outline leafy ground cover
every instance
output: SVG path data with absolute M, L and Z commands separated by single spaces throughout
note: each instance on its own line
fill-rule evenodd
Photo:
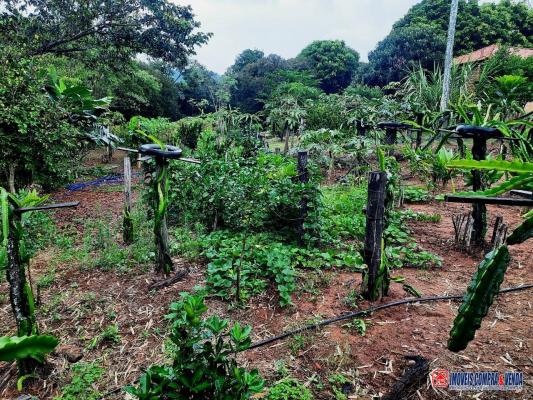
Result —
M 154 278 L 151 269 L 151 242 L 140 237 L 130 247 L 121 243 L 120 232 L 123 193 L 100 187 L 77 192 L 58 191 L 54 196 L 66 200 L 83 200 L 82 210 L 56 212 L 53 217 L 60 238 L 44 245 L 32 261 L 32 278 L 37 284 L 41 329 L 56 335 L 62 345 L 49 357 L 50 373 L 46 379 L 34 382 L 28 390 L 42 398 L 69 398 L 79 393 L 95 398 L 136 381 L 149 365 L 170 362 L 172 353 L 168 335 L 170 327 L 164 317 L 181 292 L 200 286 L 209 287 L 214 274 L 207 273 L 210 264 L 223 254 L 242 244 L 239 237 L 227 234 L 227 246 L 203 246 L 225 232 L 201 233 L 183 230 L 172 234 L 175 250 L 186 257 L 173 259 L 176 264 L 190 266 L 188 279 L 157 292 L 147 292 L 147 286 Z M 446 333 L 456 313 L 456 304 L 436 303 L 397 308 L 374 314 L 344 325 L 332 325 L 316 332 L 298 335 L 275 344 L 241 353 L 237 358 L 248 368 L 258 368 L 268 386 L 290 386 L 293 378 L 309 389 L 317 399 L 338 398 L 343 395 L 366 397 L 386 392 L 406 365 L 404 354 L 420 354 L 429 358 L 434 367 L 506 370 L 511 364 L 528 370 L 530 361 L 524 349 L 530 346 L 529 319 L 533 317 L 526 292 L 520 292 L 497 299 L 476 338 L 466 351 L 458 355 L 445 351 Z M 331 213 L 325 228 L 341 238 L 329 244 L 330 249 L 312 254 L 293 254 L 294 248 L 282 241 L 276 242 L 268 238 L 269 246 L 279 247 L 280 253 L 293 261 L 293 305 L 281 306 L 279 285 L 273 276 L 250 276 L 246 302 L 240 308 L 218 296 L 215 289 L 206 299 L 207 313 L 254 327 L 250 338 L 255 341 L 310 322 L 369 306 L 358 295 L 360 275 L 353 267 L 358 260 L 343 261 L 339 254 L 349 255 L 360 232 L 348 215 L 359 215 L 364 194 L 354 185 L 349 189 L 331 187 L 324 190 L 324 213 Z M 409 296 L 402 285 L 406 282 L 424 295 L 457 293 L 465 288 L 480 258 L 454 250 L 451 216 L 463 206 L 433 202 L 409 204 L 398 213 L 395 236 L 443 258 L 438 268 L 403 268 L 392 273 L 399 283 L 392 282 L 389 301 Z M 531 266 L 531 249 L 526 243 L 512 248 L 512 260 L 503 287 L 526 283 L 526 272 Z M 246 263 L 261 262 L 273 249 L 263 247 L 266 239 L 259 234 L 248 239 L 250 247 L 257 247 L 256 251 L 247 253 Z M 519 211 L 508 208 L 489 205 L 489 215 L 502 215 L 514 227 L 520 222 Z M 0 299 L 1 320 L 10 321 L 1 333 L 8 333 L 12 322 L 7 297 Z M 17 388 L 7 385 L 0 395 L 9 398 L 15 395 Z M 1 380 L 16 373 L 14 369 L 2 367 Z M 420 393 L 427 398 L 438 397 L 432 390 L 423 388 Z M 123 398 L 119 390 L 110 398 Z M 255 284 L 264 289 L 254 294 Z M 81 363 L 69 364 L 81 356 Z M 531 389 L 526 382 L 524 396 Z M 309 265 L 299 265 L 298 257 Z M 420 252 L 404 250 L 412 255 Z

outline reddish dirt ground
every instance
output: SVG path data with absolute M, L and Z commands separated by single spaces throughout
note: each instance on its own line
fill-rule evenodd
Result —
M 309 385 L 319 382 L 325 383 L 324 389 L 316 393 L 316 399 L 335 399 L 327 382 L 332 374 L 341 373 L 351 381 L 349 399 L 366 399 L 386 394 L 407 365 L 404 355 L 421 355 L 431 362 L 431 368 L 470 371 L 496 371 L 519 370 L 524 372 L 524 389 L 518 393 L 457 393 L 432 389 L 428 380 L 413 397 L 418 399 L 463 398 L 490 399 L 533 399 L 533 335 L 531 294 L 530 290 L 498 296 L 476 336 L 465 351 L 455 354 L 446 349 L 447 337 L 459 303 L 450 301 L 405 305 L 376 312 L 365 318 L 367 329 L 365 337 L 344 326 L 346 321 L 294 338 L 290 338 L 241 354 L 241 360 L 247 366 L 259 369 L 268 381 L 276 381 L 276 361 L 283 360 L 290 373 Z M 82 352 L 84 361 L 97 360 L 106 370 L 97 387 L 103 394 L 133 382 L 147 366 L 165 359 L 163 347 L 166 328 L 163 318 L 171 302 L 179 297 L 179 293 L 204 282 L 205 267 L 200 263 L 191 265 L 191 273 L 185 280 L 161 291 L 149 293 L 147 287 L 155 277 L 145 268 L 135 268 L 127 273 L 84 269 L 68 264 L 58 265 L 54 284 L 40 292 L 41 305 L 54 304 L 54 312 L 40 312 L 38 319 L 42 330 L 60 337 L 61 347 L 49 357 L 51 372 L 45 380 L 37 380 L 27 391 L 44 399 L 52 398 L 66 379 L 68 367 L 67 354 Z M 273 291 L 253 299 L 245 309 L 230 309 L 226 303 L 216 299 L 208 299 L 209 312 L 253 326 L 253 341 L 270 337 L 313 320 L 334 317 L 350 311 L 366 309 L 371 304 L 360 300 L 355 306 L 347 304 L 346 299 L 361 283 L 360 274 L 331 270 L 318 275 L 307 273 L 301 277 L 302 285 L 313 281 L 319 290 L 318 295 L 299 290 L 293 296 L 295 307 L 280 309 Z M 443 216 L 440 222 L 410 222 L 413 239 L 423 248 L 443 257 L 442 267 L 426 270 L 404 268 L 392 274 L 402 276 L 425 296 L 463 293 L 482 256 L 455 250 L 451 215 L 468 210 L 466 205 L 433 202 L 404 206 L 413 210 Z M 63 201 L 81 200 L 79 209 L 56 212 L 56 219 L 64 224 L 102 216 L 102 210 L 111 214 L 116 223 L 121 218 L 123 194 L 102 187 L 78 192 L 59 191 L 55 196 Z M 511 248 L 512 259 L 502 287 L 532 283 L 533 247 L 530 241 Z M 87 350 L 88 339 L 95 337 L 111 321 L 119 326 L 121 343 L 113 346 L 105 344 L 93 350 Z M 11 399 L 19 395 L 15 388 L 15 367 L 0 363 L 0 398 Z M 499 214 L 513 228 L 520 222 L 520 210 L 509 207 L 488 206 L 489 223 Z M 41 253 L 31 261 L 33 280 L 45 273 L 55 250 L 51 249 Z M 14 332 L 8 299 L 0 301 L 1 335 Z M 399 284 L 392 283 L 389 295 L 378 304 L 409 297 Z M 108 398 L 125 398 L 119 392 L 110 394 Z M 0 287 L 0 294 L 7 288 L 4 282 Z M 175 263 L 183 265 L 184 261 L 177 258 Z M 2 387 L 6 377 L 11 379 Z

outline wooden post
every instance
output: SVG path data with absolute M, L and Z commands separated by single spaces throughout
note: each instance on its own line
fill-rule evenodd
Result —
M 139 169 L 140 169 L 142 165 L 141 158 L 142 157 L 140 152 L 137 153 L 136 162 L 136 168 Z
M 368 196 L 366 214 L 366 230 L 364 248 L 364 260 L 369 270 L 363 276 L 362 294 L 366 298 L 373 301 L 378 299 L 387 294 L 388 271 L 381 265 L 384 222 L 385 201 L 386 193 L 386 185 L 387 181 L 386 172 L 370 172 L 368 187 Z
M 466 156 L 466 151 L 464 141 L 462 138 L 458 137 L 457 140 L 458 151 L 459 151 L 460 158 L 464 159 Z
M 419 129 L 416 131 L 416 135 L 415 148 L 417 151 L 422 145 L 422 131 L 423 130 Z
M 286 127 L 285 134 L 285 139 L 284 150 L 284 154 L 287 154 L 289 150 L 289 144 L 290 130 L 287 128 Z
M 124 159 L 124 186 L 125 204 L 124 208 L 123 229 L 123 239 L 124 243 L 129 244 L 133 242 L 133 220 L 131 214 L 132 205 L 131 202 L 131 162 L 129 156 L 125 156 Z
M 304 187 L 304 191 L 300 203 L 300 211 L 298 229 L 298 243 L 301 247 L 305 242 L 304 238 L 305 234 L 305 220 L 307 215 L 308 209 L 306 189 Z M 297 167 L 300 184 L 306 185 L 309 181 L 308 171 L 307 167 L 308 161 L 308 151 L 298 151 L 297 162 Z
M 396 143 L 397 137 L 397 130 L 393 128 L 386 128 L 385 143 L 387 145 L 393 145 Z
M 7 246 L 7 266 L 6 273 L 10 291 L 10 302 L 15 319 L 17 328 L 17 336 L 31 335 L 37 333 L 37 329 L 34 312 L 32 310 L 34 306 L 32 290 L 26 279 L 25 268 L 20 257 L 19 239 L 15 233 L 15 229 L 10 227 Z M 30 358 L 26 358 L 18 361 L 19 372 L 21 376 L 32 373 L 38 364 L 37 361 Z M 13 213 L 12 220 L 12 226 L 20 223 L 21 216 L 17 213 Z
M 472 216 L 474 221 L 473 228 L 473 240 L 476 245 L 483 243 L 487 229 L 486 224 L 486 205 L 481 203 L 474 203 L 473 206 Z M 484 138 L 479 135 L 474 135 L 473 139 L 472 154 L 474 160 L 486 160 L 487 143 L 486 138 Z M 472 170 L 473 182 L 473 191 L 480 191 L 484 189 L 483 178 L 483 173 L 479 170 Z
M 155 196 L 154 201 L 154 230 L 157 253 L 156 271 L 161 273 L 168 274 L 174 269 L 173 263 L 169 251 L 169 240 L 166 217 L 168 187 L 167 176 L 167 167 L 168 161 L 160 157 L 155 157 L 156 163 L 156 167 L 154 183 Z

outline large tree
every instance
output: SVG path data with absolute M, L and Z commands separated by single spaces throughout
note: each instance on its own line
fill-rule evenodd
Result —
M 0 42 L 13 44 L 25 56 L 50 54 L 59 55 L 78 55 L 89 59 L 97 57 L 99 61 L 109 63 L 131 59 L 134 54 L 143 54 L 180 67 L 186 64 L 189 56 L 195 54 L 195 46 L 205 43 L 211 35 L 196 31 L 200 24 L 194 18 L 191 7 L 174 4 L 167 0 L 87 0 L 83 1 L 45 0 L 4 0 L 0 15 Z
M 327 93 L 332 93 L 339 92 L 348 86 L 351 82 L 357 70 L 359 62 L 359 54 L 354 50 L 347 46 L 344 41 L 336 40 L 325 40 L 313 42 L 302 50 L 302 52 L 297 56 L 297 60 L 302 62 L 302 67 L 310 72 L 320 83 L 320 87 Z
M 374 51 L 369 54 L 370 70 L 366 75 L 366 83 L 383 85 L 404 78 L 408 69 L 419 64 L 429 69 L 443 61 L 450 9 L 450 0 L 424 0 L 411 8 L 406 15 L 394 24 L 390 34 L 377 45 Z M 533 12 L 526 1 L 517 1 L 503 0 L 496 4 L 490 3 L 479 5 L 477 0 L 460 0 L 456 29 L 454 55 L 465 54 L 491 44 L 498 43 L 516 46 L 532 47 Z
M 262 109 L 263 105 L 262 95 L 269 85 L 271 75 L 287 68 L 287 62 L 279 56 L 274 54 L 259 58 L 255 57 L 246 58 L 247 62 L 241 62 L 243 59 L 242 55 L 250 51 L 246 50 L 238 56 L 235 64 L 231 66 L 227 74 L 234 78 L 234 84 L 231 91 L 231 105 L 240 109 L 244 112 L 253 113 Z

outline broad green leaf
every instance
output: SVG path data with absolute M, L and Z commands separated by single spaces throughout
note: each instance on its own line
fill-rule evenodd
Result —
M 472 169 L 494 170 L 498 171 L 520 173 L 533 173 L 533 163 L 528 162 L 512 161 L 513 162 L 498 160 L 481 160 L 481 161 L 461 159 L 462 160 L 452 160 L 447 163 L 447 168 Z
M 28 336 L 0 337 L 0 361 L 11 361 L 30 357 L 40 362 L 44 362 L 44 356 L 53 350 L 59 344 L 58 339 L 52 336 L 40 335 L 32 335 Z

